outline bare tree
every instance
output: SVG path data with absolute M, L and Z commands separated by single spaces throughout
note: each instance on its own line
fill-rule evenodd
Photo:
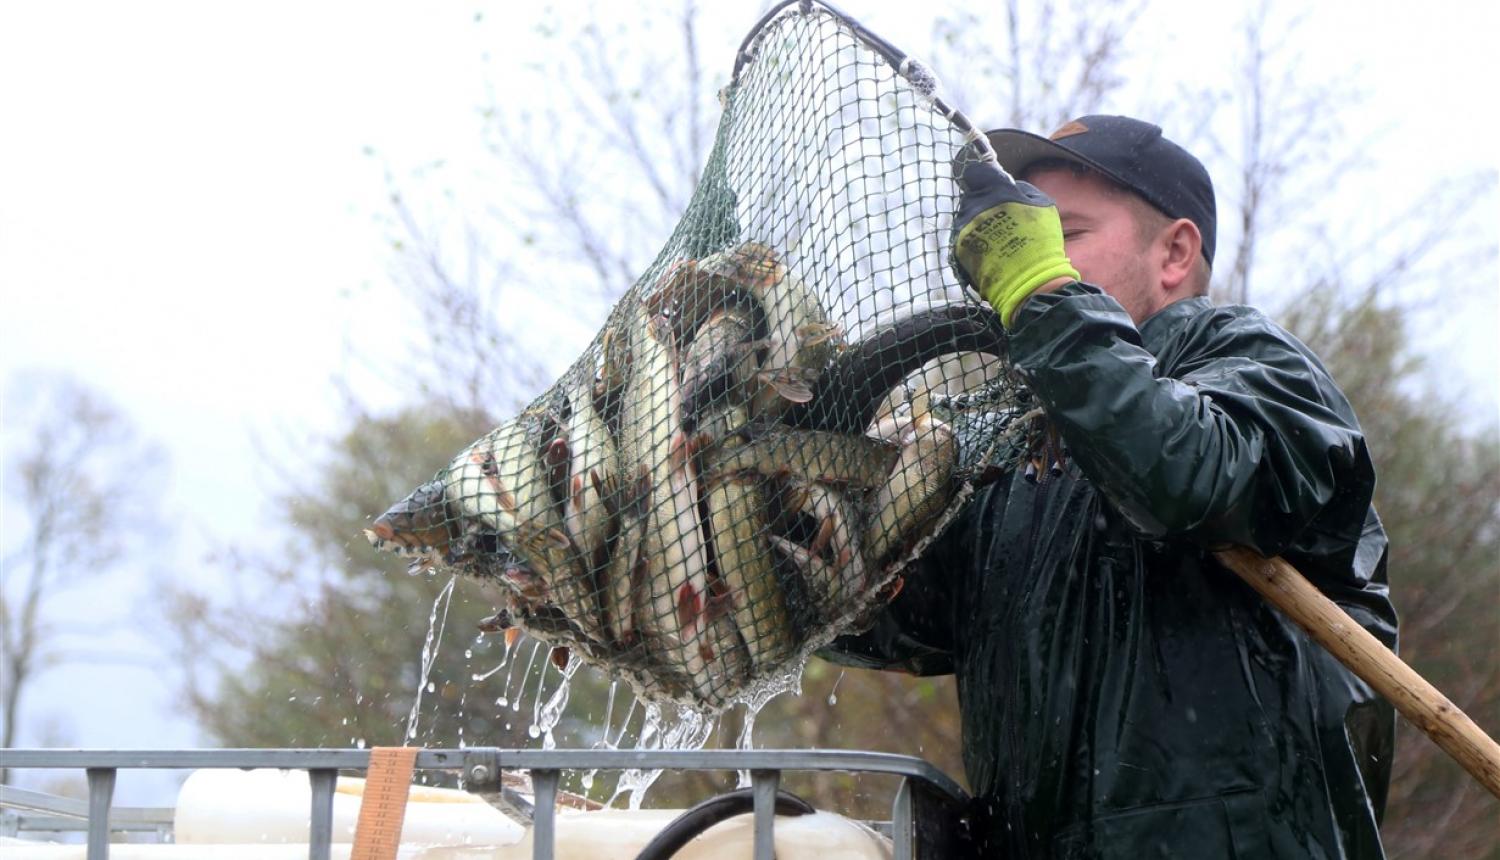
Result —
M 1068 119 L 1097 111 L 1127 83 L 1120 68 L 1128 55 L 1132 25 L 1145 5 L 1144 1 L 1085 0 L 1077 3 L 1007 0 L 1000 9 L 970 10 L 939 18 L 934 27 L 935 54 L 932 63 L 944 76 L 944 89 L 977 122 L 1042 131 L 1055 128 Z M 1059 44 L 1069 45 L 1068 50 L 1057 50 Z
M 0 702 L 4 723 L 0 746 L 11 747 L 18 735 L 24 694 L 39 675 L 66 657 L 64 631 L 49 618 L 48 607 L 123 560 L 133 534 L 144 532 L 154 503 L 151 487 L 162 466 L 161 454 L 152 446 L 141 442 L 127 419 L 101 395 L 71 379 L 24 376 L 10 381 L 6 420 L 27 433 L 17 453 L 7 452 L 6 492 L 15 499 L 24 527 L 19 545 L 5 560 L 5 572 L 0 587 L 0 666 L 4 669 Z M 0 782 L 9 774 L 0 770 Z

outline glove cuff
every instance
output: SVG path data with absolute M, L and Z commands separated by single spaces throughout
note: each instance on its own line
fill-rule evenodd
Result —
M 997 297 L 1000 301 L 991 303 L 999 315 L 1003 326 L 1008 330 L 1013 324 L 1015 312 L 1024 301 L 1046 284 L 1058 278 L 1068 278 L 1074 281 L 1079 280 L 1079 273 L 1066 257 L 1058 259 L 1039 261 L 1037 265 L 1013 277 L 1015 286 Z

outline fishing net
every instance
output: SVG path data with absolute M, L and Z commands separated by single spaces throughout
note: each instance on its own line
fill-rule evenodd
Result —
M 902 571 L 963 502 L 974 482 L 1001 456 L 1002 432 L 1024 408 L 1005 372 L 994 312 L 967 293 L 948 265 L 948 237 L 958 194 L 953 177 L 965 159 L 988 156 L 988 145 L 938 97 L 932 74 L 839 13 L 821 4 L 797 3 L 774 8 L 741 46 L 712 152 L 695 195 L 659 257 L 615 306 L 597 337 L 564 375 L 520 414 L 458 453 L 449 466 L 373 523 L 373 542 L 411 555 L 416 567 L 448 567 L 502 584 L 506 603 L 495 624 L 516 625 L 625 679 L 644 697 L 716 709 L 780 681 L 815 649 L 863 624 L 900 587 Z

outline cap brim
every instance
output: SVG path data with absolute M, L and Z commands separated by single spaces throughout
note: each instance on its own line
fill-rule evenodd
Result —
M 1089 168 L 1128 188 L 1129 184 L 1105 167 L 1045 137 L 1017 129 L 1000 129 L 987 132 L 986 136 L 1001 166 L 1016 179 L 1020 179 L 1032 166 L 1044 161 L 1065 161 Z

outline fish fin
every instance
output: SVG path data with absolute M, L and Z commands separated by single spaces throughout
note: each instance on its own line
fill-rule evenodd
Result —
M 853 559 L 854 555 L 854 551 L 852 547 L 845 546 L 837 555 L 833 563 L 833 569 L 835 573 L 841 572 Z
M 501 574 L 501 578 L 513 591 L 526 600 L 541 600 L 546 597 L 547 591 L 544 581 L 528 568 L 510 564 Z
M 513 516 L 519 515 L 519 505 L 515 497 L 507 490 L 503 489 L 499 489 L 497 496 L 497 502 L 506 512 Z M 498 488 L 498 479 L 496 482 Z
M 696 624 L 703 612 L 703 605 L 700 593 L 691 583 L 684 583 L 679 589 L 677 597 L 677 610 L 679 626 L 685 629 L 690 629 Z
M 761 382 L 775 390 L 782 398 L 794 403 L 805 403 L 813 400 L 813 391 L 800 372 L 789 368 L 762 371 L 757 375 Z
M 813 556 L 818 557 L 822 555 L 824 550 L 830 545 L 837 529 L 836 517 L 828 516 L 821 521 L 817 532 L 807 548 L 808 552 Z
M 839 325 L 827 322 L 810 322 L 799 326 L 795 332 L 800 341 L 803 348 L 818 346 L 828 341 L 842 336 L 842 330 Z
M 509 627 L 504 632 L 504 640 L 507 648 L 512 648 L 521 635 L 521 629 L 518 627 Z
M 904 576 L 897 575 L 882 590 L 882 598 L 885 600 L 893 600 L 903 590 L 904 584 Z
M 725 616 L 732 610 L 734 603 L 734 597 L 728 585 L 721 579 L 716 577 L 710 580 L 704 614 L 706 620 L 713 621 Z
M 591 468 L 589 472 L 589 480 L 608 516 L 612 518 L 617 515 L 621 506 L 621 501 L 617 496 L 617 485 L 612 476 L 601 479 L 596 470 Z
M 782 498 L 782 507 L 789 514 L 796 514 L 803 510 L 811 499 L 811 491 L 803 484 L 792 482 L 786 482 Z
M 492 615 L 480 620 L 477 624 L 477 628 L 481 631 L 487 633 L 506 632 L 508 637 L 511 630 L 518 630 L 514 626 L 508 610 L 502 609 Z
M 626 507 L 634 507 L 636 514 L 644 518 L 649 512 L 649 503 L 653 487 L 652 477 L 649 466 L 640 465 L 630 496 L 626 502 Z
M 805 570 L 812 562 L 813 558 L 806 548 L 798 545 L 792 541 L 777 535 L 770 535 L 769 539 L 773 546 L 787 556 Z
M 674 472 L 684 469 L 691 453 L 689 437 L 684 433 L 678 432 L 673 434 L 669 444 L 668 460 L 669 470 Z

